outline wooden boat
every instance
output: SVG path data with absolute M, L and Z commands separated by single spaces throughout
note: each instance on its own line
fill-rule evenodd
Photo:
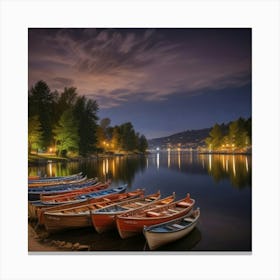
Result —
M 85 187 L 92 186 L 98 183 L 98 179 L 97 178 L 93 178 L 79 183 L 73 183 L 65 185 L 50 186 L 48 187 L 33 188 L 28 190 L 28 200 L 30 201 L 39 200 L 41 195 L 52 195 L 66 193 L 70 191 L 77 190 Z
M 51 182 L 64 181 L 76 179 L 78 177 L 82 176 L 82 172 L 79 173 L 66 176 L 61 176 L 49 177 L 31 176 L 28 177 L 28 180 L 30 184 L 44 182 Z
M 28 181 L 31 181 L 39 180 L 41 177 L 37 175 L 32 175 L 34 176 L 28 176 Z M 30 183 L 31 183 L 32 182 L 30 182 Z
M 154 225 L 148 227 L 144 226 L 143 233 L 150 249 L 153 250 L 159 247 L 168 243 L 173 242 L 184 237 L 190 233 L 195 227 L 197 223 L 200 216 L 200 211 L 198 207 L 197 209 L 192 211 L 186 215 L 176 219 L 166 222 Z
M 91 217 L 91 211 L 102 208 L 108 206 L 117 202 L 103 197 L 103 201 L 95 202 L 80 206 L 71 207 L 61 210 L 55 210 L 45 211 L 43 215 L 44 215 L 44 224 L 47 231 L 51 233 L 63 230 L 67 230 L 72 229 L 92 226 Z M 141 195 L 144 196 L 144 190 L 139 189 L 135 191 L 128 194 L 125 194 L 119 199 L 124 200 L 134 198 Z
M 48 207 L 55 206 L 67 203 L 73 203 L 85 201 L 89 200 L 93 198 L 103 197 L 112 194 L 122 193 L 126 191 L 127 185 L 123 185 L 123 186 L 112 188 L 94 192 L 89 193 L 80 195 L 73 197 L 69 200 L 65 201 L 66 200 L 54 202 L 52 201 L 40 201 L 42 200 L 34 201 L 29 201 L 28 210 L 29 216 L 32 220 L 33 219 L 38 216 L 37 215 L 37 210 L 44 207 Z
M 120 235 L 123 239 L 142 233 L 144 226 L 149 226 L 169 221 L 180 217 L 187 214 L 192 208 L 196 200 L 190 198 L 189 193 L 185 198 L 175 202 L 170 203 L 164 206 L 160 206 L 156 205 L 158 207 L 147 207 L 141 208 L 137 210 L 133 210 L 117 216 L 116 221 L 118 231 Z
M 75 196 L 89 193 L 100 190 L 107 189 L 110 185 L 110 181 L 103 183 L 99 182 L 93 185 L 80 188 L 72 190 L 66 191 L 62 193 L 51 195 L 41 194 L 40 196 L 40 200 L 42 201 L 46 201 L 51 202 L 49 201 L 56 202 L 63 201 L 67 201 L 71 200 Z
M 161 195 L 159 190 L 158 192 L 144 197 L 137 198 L 132 200 L 119 202 L 112 205 L 101 208 L 94 211 L 91 211 L 91 217 L 92 223 L 95 229 L 98 233 L 101 233 L 115 228 L 116 224 L 115 223 L 116 216 L 123 213 L 133 209 L 136 209 L 153 203 L 159 199 Z
M 141 188 L 141 190 L 138 190 L 129 192 L 113 194 L 108 195 L 103 197 L 95 198 L 90 199 L 85 201 L 72 203 L 67 203 L 49 207 L 50 206 L 46 205 L 37 209 L 37 213 L 36 214 L 38 218 L 38 223 L 41 225 L 45 224 L 44 223 L 44 212 L 50 212 L 59 210 L 62 211 L 67 209 L 70 208 L 89 205 L 95 203 L 104 202 L 104 201 L 108 202 L 109 200 L 115 203 L 115 202 L 120 201 L 126 199 L 130 199 L 145 195 L 144 194 L 144 192 Z
M 28 183 L 28 187 L 30 190 L 30 188 L 47 187 L 62 185 L 73 184 L 85 181 L 87 178 L 87 176 L 79 176 L 76 178 L 74 178 L 70 180 L 61 180 L 57 181 L 43 182 L 32 182 L 32 181 Z

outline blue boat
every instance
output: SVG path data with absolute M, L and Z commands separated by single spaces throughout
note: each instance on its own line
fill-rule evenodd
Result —
M 68 200 L 67 203 L 71 203 L 80 202 L 92 199 L 93 198 L 97 198 L 106 196 L 112 194 L 122 193 L 126 191 L 127 187 L 127 184 L 122 186 L 108 189 L 98 191 L 82 195 L 79 195 L 75 197 L 71 200 Z M 61 204 L 65 204 L 67 202 L 50 202 L 38 200 L 34 201 L 30 201 L 29 203 L 34 206 L 37 207 L 47 206 L 49 207 Z
M 98 183 L 98 178 L 93 178 L 81 183 L 73 184 L 68 184 L 53 186 L 49 187 L 33 188 L 29 189 L 28 192 L 28 200 L 30 201 L 39 200 L 41 194 L 48 195 L 61 194 L 66 193 L 70 191 L 81 189 L 85 187 L 92 186 Z
M 30 179 L 28 180 L 28 184 L 46 183 L 56 182 L 61 181 L 70 181 L 78 179 L 82 177 L 82 172 L 75 174 L 66 176 L 62 176 L 48 177 L 39 177 L 39 179 Z

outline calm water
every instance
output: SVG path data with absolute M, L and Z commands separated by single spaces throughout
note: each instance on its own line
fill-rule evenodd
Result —
M 190 152 L 179 152 L 164 152 L 152 154 L 146 157 L 118 157 L 67 163 L 51 163 L 45 166 L 29 167 L 29 175 L 42 174 L 40 175 L 58 176 L 76 173 L 81 171 L 89 177 L 98 177 L 101 181 L 111 177 L 113 186 L 128 184 L 128 190 L 145 187 L 146 193 L 153 193 L 160 189 L 162 197 L 169 195 L 175 190 L 177 199 L 181 199 L 189 192 L 196 201 L 196 206 L 201 208 L 201 215 L 199 223 L 193 232 L 185 238 L 160 248 L 159 251 L 251 251 L 251 199 L 252 195 L 251 180 L 251 156 L 241 155 L 202 155 Z M 68 232 L 51 235 L 53 240 L 63 240 L 90 245 L 92 250 L 130 251 L 148 250 L 143 236 L 134 237 L 123 241 L 116 231 L 100 234 L 95 233 L 93 229 L 72 230 Z

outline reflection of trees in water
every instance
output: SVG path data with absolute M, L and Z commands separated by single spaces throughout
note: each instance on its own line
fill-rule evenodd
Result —
M 134 179 L 136 173 L 141 169 L 142 173 L 146 166 L 146 162 L 145 157 L 137 156 L 130 157 L 113 158 L 108 160 L 108 169 L 105 169 L 108 178 L 110 178 L 114 180 L 114 182 L 127 182 L 130 187 Z M 103 174 L 104 172 L 104 167 L 103 169 Z M 105 166 L 107 167 L 106 163 Z M 109 167 L 112 166 L 112 168 Z
M 28 174 L 29 176 L 33 175 L 46 176 L 65 176 L 73 174 L 80 172 L 77 162 L 65 162 L 51 163 L 51 162 L 45 165 L 34 166 L 28 167 Z
M 238 188 L 243 188 L 251 185 L 251 156 L 241 155 L 215 155 L 211 154 L 209 155 L 201 155 L 200 157 L 201 159 L 207 167 L 208 174 L 214 178 L 215 182 L 219 182 L 223 179 L 228 178 L 230 179 L 232 185 Z
M 139 156 L 125 156 L 123 157 L 118 157 L 104 158 L 89 160 L 85 160 L 77 162 L 59 163 L 50 163 L 44 166 L 34 167 L 29 167 L 29 175 L 35 175 L 39 174 L 42 176 L 46 175 L 49 176 L 63 176 L 73 174 L 78 172 L 82 172 L 89 178 L 98 177 L 100 181 L 104 181 L 108 179 L 113 179 L 115 183 L 124 182 L 131 186 L 134 179 L 135 175 L 139 170 L 143 171 L 146 167 L 146 158 Z
M 78 172 L 82 172 L 90 178 L 94 177 L 98 177 L 100 181 L 111 179 L 116 183 L 127 183 L 130 187 L 137 172 L 142 171 L 150 167 L 159 169 L 166 168 L 179 172 L 190 174 L 199 174 L 204 175 L 206 171 L 217 182 L 225 179 L 229 179 L 232 185 L 238 188 L 243 188 L 251 185 L 251 156 L 245 155 L 229 155 L 207 154 L 200 154 L 185 152 L 162 153 L 152 154 L 148 157 L 140 156 L 134 156 L 112 157 L 87 160 L 75 162 L 50 163 L 46 165 L 37 167 L 29 167 L 29 175 L 63 176 L 73 174 Z

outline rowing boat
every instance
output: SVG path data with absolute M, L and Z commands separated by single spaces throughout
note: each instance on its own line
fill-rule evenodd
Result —
M 92 186 L 98 183 L 98 179 L 97 178 L 93 178 L 82 182 L 73 183 L 65 185 L 50 186 L 46 187 L 34 188 L 28 189 L 28 200 L 30 201 L 39 200 L 41 195 L 52 195 L 66 193 L 70 191 L 77 190 L 85 187 Z
M 47 177 L 33 176 L 29 176 L 28 179 L 28 183 L 33 184 L 33 183 L 50 182 L 64 181 L 76 179 L 77 177 L 82 176 L 82 172 L 79 173 L 66 176 L 61 176 Z
M 37 218 L 37 210 L 44 207 L 50 207 L 59 205 L 67 203 L 75 203 L 89 200 L 93 198 L 103 197 L 109 195 L 113 194 L 122 193 L 126 191 L 127 185 L 123 185 L 123 186 L 107 189 L 93 192 L 85 194 L 79 195 L 77 195 L 71 198 L 71 200 L 53 202 L 55 201 L 43 201 L 39 200 L 35 201 L 29 201 L 28 206 L 28 210 L 29 216 L 32 220 Z
M 28 188 L 31 189 L 35 188 L 48 187 L 61 185 L 65 185 L 78 183 L 86 180 L 87 178 L 87 176 L 83 176 L 81 175 L 74 178 L 66 180 L 62 180 L 46 182 L 28 182 Z
M 150 249 L 153 250 L 163 245 L 173 242 L 182 238 L 189 234 L 195 227 L 197 223 L 200 216 L 200 211 L 198 207 L 197 209 L 179 218 L 166 222 L 154 225 L 148 227 L 144 226 L 143 233 Z
M 91 213 L 91 217 L 92 223 L 95 229 L 98 233 L 101 233 L 115 228 L 116 226 L 115 222 L 116 216 L 123 213 L 133 209 L 137 209 L 153 203 L 159 199 L 161 195 L 159 190 L 157 193 L 151 194 L 144 197 L 136 198 L 132 200 L 119 202 L 112 205 L 107 206 L 100 209 L 92 210 Z
M 117 202 L 116 200 L 114 201 L 104 198 L 103 201 L 88 204 L 81 206 L 70 207 L 62 210 L 55 210 L 45 211 L 43 215 L 44 215 L 44 224 L 47 231 L 51 233 L 59 231 L 72 229 L 92 226 L 91 215 L 90 211 L 102 208 L 108 206 Z M 139 189 L 132 192 L 123 194 L 123 196 L 119 199 L 123 200 L 130 199 L 140 196 L 143 196 L 144 190 Z
M 106 189 L 110 186 L 110 181 L 103 183 L 99 182 L 93 185 L 87 186 L 80 188 L 75 189 L 63 192 L 64 193 L 54 194 L 55 195 L 41 194 L 40 196 L 40 200 L 43 201 L 54 202 L 69 201 L 74 197 L 78 195 L 80 195 L 90 193 L 92 192 L 101 190 Z
M 139 234 L 143 231 L 144 226 L 149 226 L 169 221 L 180 217 L 187 214 L 193 207 L 195 200 L 190 198 L 189 193 L 185 198 L 178 201 L 169 203 L 163 206 L 155 205 L 158 207 L 146 207 L 135 210 L 129 211 L 123 214 L 117 216 L 116 221 L 117 227 L 119 234 L 123 239 Z
M 41 225 L 45 224 L 44 223 L 44 213 L 47 212 L 63 211 L 67 209 L 77 207 L 90 205 L 94 203 L 98 203 L 106 201 L 111 201 L 115 203 L 115 202 L 126 199 L 131 198 L 129 199 L 135 198 L 144 194 L 143 190 L 138 190 L 129 192 L 121 193 L 117 193 L 108 195 L 103 197 L 93 198 L 85 201 L 72 203 L 68 203 L 62 204 L 55 206 L 51 206 L 51 207 L 47 205 L 40 207 L 37 210 L 36 216 L 38 219 L 38 223 Z

